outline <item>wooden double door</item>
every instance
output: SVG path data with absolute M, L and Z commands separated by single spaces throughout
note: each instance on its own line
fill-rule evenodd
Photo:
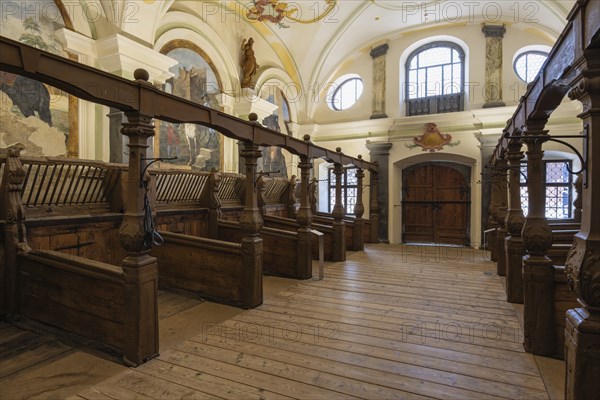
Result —
M 404 243 L 428 243 L 462 245 L 468 246 L 470 242 L 469 232 L 470 218 L 470 167 L 460 164 L 444 162 L 419 163 L 403 169 L 402 204 L 402 239 Z

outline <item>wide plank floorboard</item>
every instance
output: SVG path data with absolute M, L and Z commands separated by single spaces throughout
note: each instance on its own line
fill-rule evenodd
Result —
M 79 393 L 74 399 L 111 399 L 122 390 L 124 399 L 170 399 L 187 398 L 210 399 L 397 399 L 549 399 L 533 355 L 523 352 L 521 331 L 514 309 L 506 303 L 502 283 L 495 273 L 495 264 L 487 262 L 487 253 L 473 250 L 422 249 L 415 246 L 367 245 L 365 251 L 348 253 L 347 262 L 327 264 L 324 280 L 303 281 L 266 300 L 262 306 L 244 312 L 218 324 L 206 324 L 200 334 L 164 352 L 158 358 Z

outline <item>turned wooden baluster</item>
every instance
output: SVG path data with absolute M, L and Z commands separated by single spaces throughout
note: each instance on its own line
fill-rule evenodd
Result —
M 523 259 L 524 317 L 524 346 L 526 350 L 538 355 L 553 355 L 555 348 L 555 328 L 553 307 L 554 291 L 554 271 L 553 264 L 546 254 L 552 245 L 552 232 L 545 216 L 545 170 L 542 160 L 544 152 L 542 148 L 544 140 L 527 138 L 530 136 L 546 136 L 548 131 L 543 130 L 546 121 L 528 121 L 526 128 L 523 132 L 527 150 L 528 213 L 522 232 L 524 246 L 527 252 Z
M 312 167 L 312 163 L 308 157 L 301 155 L 299 166 L 301 173 L 300 206 L 297 213 L 296 219 L 299 225 L 297 232 L 298 236 L 298 256 L 297 277 L 301 279 L 307 279 L 312 277 L 312 241 L 311 225 L 313 217 L 309 200 L 309 191 L 310 171 Z M 311 139 L 307 134 L 304 138 L 305 142 Z
M 158 335 L 158 310 L 157 299 L 158 271 L 157 260 L 148 254 L 152 244 L 151 235 L 144 227 L 146 191 L 143 181 L 149 179 L 149 175 L 144 173 L 147 164 L 146 157 L 148 139 L 154 136 L 154 127 L 151 116 L 136 112 L 125 112 L 128 122 L 122 125 L 121 133 L 129 138 L 129 162 L 124 200 L 125 211 L 119 233 L 120 242 L 128 255 L 122 260 L 123 275 L 125 286 L 125 298 L 127 314 L 125 320 L 125 335 L 126 339 L 124 351 L 125 363 L 132 365 L 138 365 L 157 355 L 159 350 Z M 146 71 L 136 70 L 134 75 L 138 82 L 145 83 L 148 78 Z
M 506 226 L 507 206 L 507 170 L 508 160 L 501 158 L 497 160 L 498 188 L 498 204 L 496 216 L 498 225 L 496 240 L 497 258 L 497 275 L 502 276 L 506 276 L 506 260 L 505 241 L 507 234 Z
M 0 220 L 4 220 L 4 258 L 0 258 L 3 264 L 0 269 L 4 269 L 4 277 L 0 291 L 3 296 L 2 303 L 6 302 L 6 308 L 10 316 L 19 313 L 19 300 L 17 290 L 18 286 L 17 255 L 19 251 L 29 251 L 30 249 L 27 244 L 25 224 L 24 226 L 25 216 L 21 195 L 26 175 L 26 171 L 20 160 L 20 152 L 26 148 L 22 143 L 17 143 L 6 148 L 7 156 L 4 168 L 4 174 L 0 188 Z
M 336 195 L 334 207 L 332 211 L 332 215 L 334 219 L 333 226 L 333 261 L 345 261 L 346 257 L 345 232 L 345 224 L 343 220 L 345 213 L 345 208 L 342 199 L 342 183 L 344 172 L 343 164 L 338 163 L 334 163 L 334 167 L 333 172 L 336 177 L 336 184 L 335 191 Z M 342 150 L 339 147 L 335 149 L 339 154 Z
M 505 223 L 509 236 L 507 236 L 505 244 L 506 260 L 506 289 L 507 301 L 513 303 L 523 303 L 523 291 L 522 264 L 524 253 L 523 241 L 521 235 L 525 219 L 521 206 L 521 198 L 520 177 L 521 161 L 524 157 L 523 152 L 521 150 L 522 145 L 520 141 L 514 141 L 509 144 L 507 157 L 509 164 L 509 206 Z
M 568 256 L 565 269 L 570 287 L 576 292 L 582 308 L 568 310 L 565 339 L 566 381 L 566 400 L 580 400 L 596 398 L 600 392 L 600 222 L 600 169 L 600 70 L 598 62 L 600 58 L 600 48 L 586 50 L 584 54 L 589 67 L 569 94 L 569 99 L 582 101 L 584 111 L 578 116 L 583 120 L 584 132 L 588 134 L 587 171 L 582 172 L 582 202 L 581 229 L 575 236 L 573 245 Z
M 497 237 L 498 221 L 497 223 L 498 217 L 499 181 L 499 172 L 496 165 L 490 165 L 490 176 L 491 174 L 490 183 L 491 187 L 490 194 L 490 199 L 487 229 L 494 229 L 487 233 L 487 242 L 491 260 L 497 262 L 498 258 Z
M 243 262 L 244 285 L 242 289 L 242 302 L 245 307 L 255 307 L 261 304 L 263 299 L 262 286 L 262 276 L 263 242 L 260 236 L 260 232 L 263 226 L 263 220 L 258 205 L 258 195 L 256 181 L 256 173 L 257 159 L 262 156 L 259 146 L 251 142 L 243 142 L 241 148 L 241 155 L 244 161 L 246 177 L 245 198 L 245 207 L 240 218 L 240 225 L 243 235 L 241 243 L 242 246 Z
M 364 170 L 358 168 L 356 169 L 357 187 L 357 196 L 355 205 L 354 210 L 355 219 L 353 227 L 353 244 L 352 249 L 355 251 L 364 251 L 364 237 L 363 232 L 364 226 L 364 222 L 362 217 L 364 213 L 365 209 L 363 203 L 362 194 L 363 188 Z M 362 159 L 362 155 L 358 155 L 358 159 Z

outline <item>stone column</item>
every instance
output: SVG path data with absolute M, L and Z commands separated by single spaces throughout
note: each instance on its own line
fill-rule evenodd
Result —
M 241 156 L 244 160 L 246 181 L 245 184 L 245 207 L 240 217 L 240 225 L 243 236 L 241 243 L 242 247 L 243 263 L 244 285 L 242 289 L 242 302 L 245 307 L 256 307 L 262 303 L 262 276 L 263 254 L 263 242 L 259 235 L 263 225 L 263 219 L 259 210 L 258 203 L 258 197 L 256 181 L 256 173 L 257 159 L 262 156 L 259 146 L 251 142 L 243 142 Z
M 506 30 L 503 26 L 497 26 L 485 25 L 482 30 L 486 37 L 485 84 L 484 97 L 485 95 L 485 103 L 482 108 L 501 107 L 506 105 L 502 100 L 502 64 L 503 53 L 502 44 L 503 36 Z
M 372 243 L 379 243 L 379 213 L 378 190 L 378 172 L 370 170 L 370 189 L 369 196 L 370 200 L 369 205 L 370 234 L 370 238 Z
M 598 63 L 600 52 L 597 48 L 584 53 L 590 64 L 595 59 L 595 68 L 592 73 L 591 68 L 583 72 L 584 76 L 569 94 L 569 99 L 582 101 L 583 111 L 579 116 L 583 121 L 584 130 L 588 135 L 587 170 L 582 173 L 582 203 L 583 207 L 580 232 L 575 235 L 574 243 L 569 253 L 565 267 L 568 284 L 577 294 L 581 308 L 568 310 L 565 338 L 566 355 L 566 400 L 579 400 L 596 398 L 600 392 L 600 225 L 600 175 L 600 77 Z
M 332 211 L 332 215 L 334 219 L 333 226 L 333 253 L 332 257 L 333 261 L 345 261 L 346 257 L 345 230 L 345 224 L 343 220 L 345 213 L 345 207 L 342 201 L 342 190 L 341 188 L 344 171 L 342 164 L 336 163 L 335 162 L 333 172 L 336 177 L 336 184 L 335 191 L 336 195 L 335 204 Z M 341 152 L 339 146 L 336 151 Z
M 490 200 L 488 212 L 488 229 L 495 229 L 492 231 L 488 232 L 487 237 L 488 246 L 490 251 L 490 256 L 492 261 L 497 262 L 498 258 L 497 237 L 497 231 L 499 226 L 498 222 L 499 218 L 498 211 L 499 213 L 499 187 L 500 173 L 495 165 L 489 165 L 490 173 Z
M 498 226 L 496 238 L 497 260 L 497 275 L 501 276 L 505 276 L 506 272 L 506 262 L 505 241 L 507 234 L 506 225 L 505 225 L 507 213 L 507 169 L 508 161 L 502 158 L 497 160 L 498 188 L 498 203 L 497 214 L 496 214 Z
M 127 137 L 122 135 L 120 131 L 121 126 L 128 121 L 127 120 L 123 112 L 114 108 L 110 108 L 110 112 L 106 115 L 109 119 L 109 141 L 110 145 L 109 154 L 109 162 L 114 163 L 128 163 L 128 158 L 125 149 Z
M 307 279 L 312 277 L 312 235 L 311 230 L 312 216 L 311 207 L 309 203 L 309 189 L 310 171 L 313 165 L 307 156 L 300 156 L 299 166 L 301 173 L 300 205 L 296 217 L 299 227 L 297 231 L 298 237 L 298 254 L 297 277 L 300 279 Z
M 370 53 L 373 60 L 373 94 L 372 92 L 373 100 L 372 106 L 373 108 L 370 119 L 387 118 L 385 111 L 385 100 L 386 78 L 386 55 L 390 45 L 386 43 L 373 48 Z
M 388 222 L 389 200 L 389 151 L 393 144 L 388 142 L 378 142 L 372 143 L 367 141 L 366 147 L 370 150 L 370 161 L 378 163 L 378 180 L 384 183 L 380 185 L 374 185 L 377 189 L 377 201 L 379 205 L 379 225 L 378 232 L 379 242 L 389 243 L 388 234 Z
M 521 233 L 525 220 L 521 206 L 520 185 L 520 175 L 521 161 L 524 157 L 521 150 L 522 144 L 518 140 L 510 143 L 508 147 L 509 175 L 509 206 L 505 223 L 508 233 L 505 243 L 506 261 L 506 288 L 507 302 L 523 304 L 523 290 L 522 267 L 524 252 L 523 242 Z
M 543 130 L 546 121 L 528 121 L 524 136 L 527 148 L 528 213 L 522 232 L 524 246 L 527 252 L 523 259 L 524 318 L 524 346 L 527 351 L 539 355 L 549 356 L 553 354 L 555 349 L 555 329 L 553 305 L 554 293 L 554 271 L 553 264 L 546 254 L 552 245 L 552 233 L 545 216 L 545 191 L 544 187 L 545 171 L 542 159 L 544 153 L 542 149 L 543 139 L 528 139 L 527 135 L 546 136 L 548 131 Z
M 144 205 L 147 194 L 144 183 L 150 176 L 143 173 L 147 165 L 146 154 L 149 139 L 154 136 L 154 127 L 151 116 L 135 112 L 126 112 L 128 122 L 123 124 L 121 133 L 129 138 L 129 162 L 124 197 L 125 211 L 119 233 L 120 242 L 128 255 L 122 260 L 123 277 L 125 284 L 125 303 L 126 315 L 124 328 L 126 341 L 124 351 L 125 362 L 129 365 L 138 365 L 157 355 L 159 350 L 157 290 L 158 282 L 158 267 L 157 260 L 149 254 L 152 244 L 152 233 L 145 230 L 146 211 Z M 147 80 L 147 73 L 137 70 L 135 75 L 138 82 Z
M 354 211 L 355 219 L 353 227 L 353 242 L 352 249 L 355 251 L 364 251 L 364 238 L 363 234 L 364 226 L 364 222 L 362 217 L 364 213 L 364 208 L 362 196 L 363 187 L 364 171 L 359 168 L 356 169 L 357 187 L 357 197 L 355 206 Z M 358 158 L 362 160 L 362 155 L 359 155 Z

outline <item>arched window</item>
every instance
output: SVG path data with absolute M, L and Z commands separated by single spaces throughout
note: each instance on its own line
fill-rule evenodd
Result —
M 355 104 L 362 94 L 363 90 L 363 82 L 360 76 L 353 74 L 348 74 L 337 79 L 329 88 L 327 98 L 329 107 L 334 110 L 341 111 L 349 108 Z
M 519 77 L 521 79 L 527 83 L 529 83 L 533 81 L 537 75 L 541 67 L 548 57 L 548 53 L 543 52 L 539 51 L 526 51 L 518 56 L 515 60 L 513 66 L 516 73 Z
M 405 100 L 407 104 L 407 116 L 442 113 L 460 111 L 464 110 L 464 52 L 460 46 L 453 42 L 443 42 L 434 42 L 420 47 L 409 55 L 406 64 L 406 85 Z

